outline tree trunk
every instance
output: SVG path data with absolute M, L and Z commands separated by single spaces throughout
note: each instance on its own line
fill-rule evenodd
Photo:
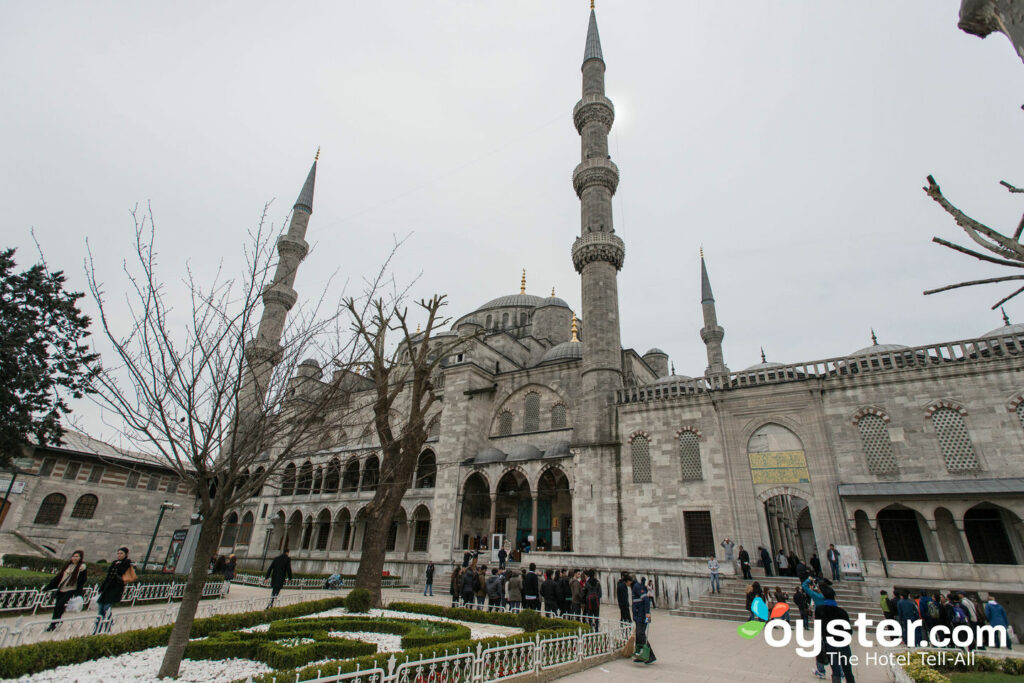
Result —
M 202 597 L 203 587 L 208 578 L 208 567 L 210 558 L 216 550 L 220 535 L 220 516 L 210 515 L 203 522 L 192 565 L 175 623 L 168 642 L 167 649 L 158 674 L 158 678 L 176 678 L 185 649 L 188 643 L 197 608 Z
M 386 555 L 386 541 L 395 515 L 399 508 L 404 490 L 396 496 L 393 492 L 394 487 L 385 485 L 382 481 L 375 498 L 366 509 L 368 519 L 362 544 L 360 561 L 354 587 L 368 590 L 371 595 L 371 605 L 378 608 L 382 607 L 381 578 Z

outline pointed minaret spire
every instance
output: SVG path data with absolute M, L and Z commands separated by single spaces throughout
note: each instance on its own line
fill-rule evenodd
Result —
M 871 335 L 872 345 L 878 346 L 878 342 L 876 334 L 873 328 L 871 328 Z
M 603 61 L 603 57 L 594 6 L 592 1 L 588 30 L 585 47 L 585 52 L 583 60 L 584 63 L 591 59 L 597 59 Z
M 1000 307 L 1000 310 L 1002 314 L 1002 318 L 1004 322 L 1005 325 L 1008 326 L 1011 324 L 1010 320 L 1007 315 L 1004 307 Z
M 312 208 L 315 182 L 317 165 L 320 149 L 318 148 L 314 160 L 306 179 L 293 209 L 305 211 L 308 215 L 312 213 Z
M 729 373 L 729 368 L 725 365 L 722 344 L 724 336 L 724 329 L 718 325 L 716 308 L 702 247 L 700 253 L 701 277 L 701 298 L 704 326 L 700 332 L 701 337 L 706 346 L 708 365 L 705 373 L 709 376 Z
M 765 352 L 763 346 L 760 349 L 762 363 L 766 363 L 766 357 Z

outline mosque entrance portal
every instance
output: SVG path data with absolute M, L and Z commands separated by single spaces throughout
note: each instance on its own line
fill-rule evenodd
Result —
M 767 522 L 773 560 L 781 548 L 787 555 L 794 553 L 805 562 L 817 551 L 812 521 L 808 502 L 801 497 L 789 494 L 778 494 L 765 501 L 764 506 Z

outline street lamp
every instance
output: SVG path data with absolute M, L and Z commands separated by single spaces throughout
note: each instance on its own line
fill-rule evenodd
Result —
M 8 500 L 20 468 L 27 469 L 33 466 L 34 462 L 34 458 L 22 457 L 13 459 L 11 467 L 12 471 L 12 476 L 4 496 L 2 505 L 0 503 L 0 516 L 7 508 Z
M 261 572 L 265 569 L 266 559 L 269 543 L 277 520 L 273 517 L 268 524 L 267 527 L 261 564 Z
M 154 531 L 142 565 L 144 571 L 148 564 L 153 546 L 165 511 L 178 508 L 181 505 L 165 501 L 160 506 L 160 510 Z

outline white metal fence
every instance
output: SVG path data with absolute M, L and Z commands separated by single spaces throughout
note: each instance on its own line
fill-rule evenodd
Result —
M 0 590 L 0 612 L 30 612 L 34 614 L 39 610 L 53 609 L 56 598 L 56 591 L 44 591 L 38 588 L 30 589 L 10 589 Z M 119 605 L 134 606 L 138 603 L 181 600 L 186 583 L 136 584 L 127 585 Z M 205 582 L 202 594 L 204 598 L 221 596 L 224 592 L 225 582 L 219 580 Z M 87 602 L 94 603 L 99 591 L 99 584 L 86 587 L 83 595 Z
M 67 613 L 57 623 L 48 618 L 37 618 L 19 617 L 13 625 L 0 624 L 0 648 L 10 647 L 42 641 L 63 640 L 100 633 L 117 633 L 172 624 L 177 616 L 180 604 L 170 604 L 161 607 L 131 610 L 113 609 L 109 618 L 101 621 L 95 612 Z M 263 610 L 270 606 L 281 607 L 335 596 L 328 591 L 310 592 L 282 594 L 272 601 L 269 597 L 258 597 L 235 600 L 224 599 L 200 603 L 196 613 L 196 619 L 219 615 Z
M 315 678 L 302 679 L 300 673 L 293 679 L 271 679 L 276 683 L 440 683 L 488 683 L 552 668 L 610 654 L 623 648 L 633 634 L 633 624 L 602 618 L 588 618 L 588 622 L 596 629 L 590 632 L 579 631 L 575 634 L 542 638 L 539 634 L 532 640 L 506 645 L 497 645 L 485 648 L 479 642 L 475 648 L 453 652 L 444 651 L 443 655 L 412 661 L 407 658 L 401 660 L 393 653 L 386 663 L 386 669 L 380 667 L 343 673 L 339 670 L 333 674 L 318 671 Z M 547 617 L 568 616 L 546 613 L 541 613 Z M 500 608 L 496 611 L 514 612 L 518 610 Z
M 328 578 L 305 578 L 286 580 L 283 589 L 323 589 Z M 253 574 L 246 574 L 238 573 L 232 581 L 240 584 L 253 586 L 266 587 L 270 585 L 270 581 L 262 576 Z M 381 579 L 381 588 L 395 588 L 401 586 L 401 577 L 389 576 Z M 351 577 L 341 578 L 341 588 L 352 588 L 355 584 L 355 579 Z

